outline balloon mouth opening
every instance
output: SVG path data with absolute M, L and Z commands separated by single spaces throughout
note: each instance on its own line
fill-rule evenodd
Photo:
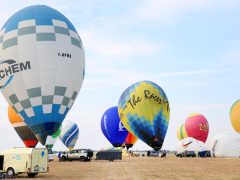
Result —
M 46 145 L 46 143 L 47 137 L 52 135 L 53 133 L 54 135 L 54 131 L 44 131 L 46 132 L 42 132 L 40 133 L 35 135 L 39 142 L 43 145 L 45 145 L 49 147 L 51 145 Z
M 51 136 L 58 131 L 58 130 L 61 125 L 60 123 L 56 122 L 45 122 L 47 123 L 37 124 L 35 126 L 31 126 L 30 128 L 33 132 L 38 140 L 42 145 L 45 145 L 46 144 L 46 140 L 48 136 Z
M 112 145 L 115 147 L 122 147 L 122 144 L 117 143 Z
M 50 150 L 53 148 L 53 145 L 46 145 L 46 147 L 49 151 Z
M 133 146 L 133 144 L 126 144 L 126 148 L 127 150 Z
M 25 146 L 28 148 L 35 148 L 38 142 L 37 140 L 27 140 L 25 141 L 24 142 Z
M 156 151 L 158 151 L 162 148 L 160 147 L 155 147 L 153 149 Z
M 162 144 L 160 140 L 156 137 L 154 137 L 152 142 L 150 146 L 156 151 L 158 151 L 162 148 Z

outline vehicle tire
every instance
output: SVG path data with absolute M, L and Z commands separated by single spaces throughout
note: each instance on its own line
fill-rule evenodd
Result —
M 86 161 L 85 160 L 85 157 L 82 156 L 78 159 L 82 162 Z
M 205 157 L 210 157 L 210 153 L 208 151 L 206 154 L 205 152 Z
M 29 178 L 31 178 L 35 177 L 38 173 L 29 173 L 27 174 Z
M 13 178 L 15 176 L 15 172 L 13 168 L 9 167 L 11 168 L 8 168 L 6 174 L 7 172 L 7 178 Z
M 66 161 L 67 160 L 66 156 L 62 156 L 61 159 L 61 161 Z
M 88 151 L 87 156 L 87 157 L 92 158 L 93 156 L 93 152 L 92 151 Z
M 86 162 L 90 162 L 92 160 L 90 158 L 86 157 L 85 156 L 85 160 Z

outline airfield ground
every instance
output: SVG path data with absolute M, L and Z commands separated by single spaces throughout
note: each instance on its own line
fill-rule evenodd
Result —
M 81 162 L 77 161 L 69 162 L 58 162 L 57 160 L 49 163 L 50 172 L 45 174 L 39 174 L 35 179 L 51 179 L 62 180 L 60 179 L 69 180 L 78 179 L 82 180 L 86 179 L 109 180 L 121 179 L 122 180 L 135 180 L 174 179 L 180 179 L 184 180 L 189 179 L 224 179 L 222 180 L 229 179 L 240 179 L 240 158 L 177 158 L 172 156 L 167 158 L 145 157 L 123 157 L 123 161 L 116 161 L 112 162 L 92 160 L 91 162 Z M 16 179 L 30 179 L 25 175 L 21 175 Z

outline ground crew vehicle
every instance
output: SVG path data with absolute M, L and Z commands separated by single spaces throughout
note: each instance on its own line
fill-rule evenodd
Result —
M 47 149 L 39 148 L 13 148 L 0 152 L 0 173 L 5 174 L 9 178 L 14 177 L 14 176 L 22 173 L 26 173 L 30 177 L 34 177 L 39 173 L 44 173 L 48 172 L 48 154 Z
M 181 157 L 179 158 L 186 157 L 196 157 L 196 155 L 195 151 L 185 151 L 181 153 L 176 153 L 176 155 L 175 153 L 176 157 Z
M 150 150 L 152 151 L 147 151 L 147 156 L 150 157 L 159 157 L 159 152 L 158 151 Z
M 103 151 L 99 151 L 96 155 L 96 160 L 107 160 L 111 161 L 118 160 L 122 160 L 122 151 L 120 150 L 101 150 Z
M 199 151 L 198 153 L 198 157 L 206 158 L 207 157 L 211 157 L 211 152 L 209 150 L 205 150 L 203 151 Z
M 90 149 L 75 149 L 73 150 L 72 150 L 69 152 L 65 154 L 62 154 L 61 157 L 61 161 L 65 161 L 69 160 L 70 161 L 75 160 L 86 161 L 90 161 L 92 159 L 93 155 L 93 151 Z

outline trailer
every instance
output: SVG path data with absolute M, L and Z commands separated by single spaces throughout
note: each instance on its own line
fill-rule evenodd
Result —
M 47 149 L 39 148 L 13 148 L 0 152 L 0 174 L 4 175 L 8 178 L 10 178 L 22 173 L 26 173 L 30 177 L 34 177 L 39 173 L 44 173 L 48 172 L 48 154 Z
M 96 160 L 107 160 L 111 161 L 118 160 L 122 160 L 122 151 L 120 150 L 106 150 L 102 151 L 99 151 L 96 155 Z

